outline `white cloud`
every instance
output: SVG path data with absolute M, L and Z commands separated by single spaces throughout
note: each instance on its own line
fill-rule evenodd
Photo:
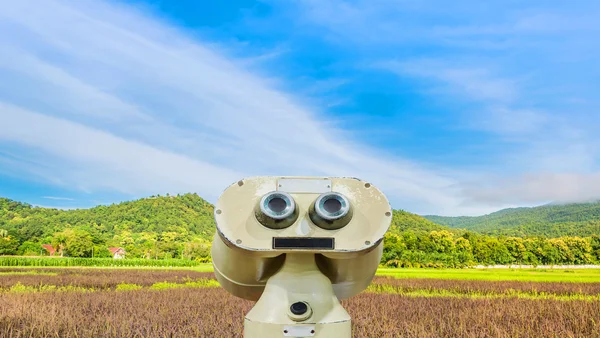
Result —
M 470 128 L 488 131 L 503 134 L 522 134 L 539 132 L 543 130 L 551 120 L 544 112 L 527 108 L 514 108 L 520 102 L 518 81 L 508 77 L 502 77 L 494 74 L 487 68 L 468 68 L 446 60 L 425 59 L 413 61 L 391 61 L 375 63 L 375 67 L 390 71 L 402 77 L 415 77 L 429 81 L 425 86 L 432 95 L 443 97 L 452 97 L 461 101 L 473 101 L 481 105 L 481 108 L 471 112 L 463 112 L 466 121 L 463 125 Z M 460 113 L 456 116 L 460 119 Z
M 84 191 L 104 190 L 128 193 L 148 193 L 152 191 L 181 191 L 189 190 L 215 192 L 239 178 L 240 174 L 230 170 L 199 161 L 180 155 L 160 150 L 138 142 L 123 139 L 102 131 L 64 120 L 39 114 L 0 103 L 0 118 L 3 122 L 0 126 L 0 140 L 16 142 L 28 148 L 36 148 L 44 151 L 43 161 L 53 166 L 46 169 L 45 174 L 60 178 L 65 185 L 74 185 Z
M 403 76 L 415 76 L 429 78 L 442 82 L 447 86 L 445 89 L 453 93 L 459 94 L 470 99 L 508 103 L 512 102 L 516 99 L 518 91 L 516 81 L 511 79 L 494 76 L 488 69 L 482 68 L 474 68 L 460 67 L 451 64 L 447 61 L 435 60 L 420 60 L 416 61 L 407 61 L 403 62 L 397 61 L 380 62 L 376 66 L 390 71 Z
M 600 173 L 581 174 L 565 173 L 536 173 L 508 178 L 497 178 L 486 183 L 480 182 L 473 186 L 465 185 L 465 195 L 470 197 L 464 203 L 482 203 L 490 205 L 506 204 L 511 203 L 517 205 L 531 205 L 538 204 L 542 201 L 549 202 L 586 202 L 600 200 Z
M 191 38 L 191 34 L 151 16 L 115 2 L 51 0 L 43 1 L 8 1 L 0 12 L 0 77 L 11 81 L 0 81 L 0 147 L 18 148 L 19 156 L 0 155 L 0 172 L 87 192 L 116 191 L 139 196 L 158 193 L 194 191 L 213 201 L 227 184 L 248 175 L 328 175 L 361 177 L 379 186 L 390 198 L 394 207 L 416 212 L 451 215 L 478 214 L 516 205 L 600 195 L 595 172 L 600 149 L 589 118 L 574 124 L 575 111 L 567 118 L 559 118 L 532 95 L 531 78 L 505 66 L 503 54 L 462 59 L 451 53 L 447 58 L 431 60 L 400 60 L 382 65 L 394 72 L 428 80 L 436 95 L 443 93 L 481 104 L 481 108 L 463 113 L 463 126 L 489 132 L 512 145 L 509 151 L 497 155 L 500 166 L 460 170 L 428 166 L 365 147 L 308 103 L 312 100 L 281 92 L 272 74 L 251 73 L 247 68 L 288 51 L 276 50 L 259 57 L 228 57 L 227 47 Z M 523 17 L 500 20 L 480 20 L 482 7 L 456 4 L 455 20 L 471 12 L 473 19 L 462 26 L 444 26 L 436 19 L 448 14 L 447 8 L 422 3 L 382 1 L 356 3 L 308 1 L 309 21 L 328 29 L 323 35 L 353 47 L 380 45 L 384 60 L 406 41 L 471 50 L 508 50 L 521 40 L 520 34 L 554 34 L 551 16 Z M 352 80 L 346 78 L 318 83 L 303 94 L 327 91 Z M 418 13 L 437 25 L 416 25 L 414 15 Z M 566 32 L 591 26 L 589 19 L 584 24 L 572 26 Z M 547 88 L 538 78 L 535 88 Z M 591 97 L 581 94 L 577 98 L 588 101 Z M 549 93 L 563 93 L 561 86 Z M 345 100 L 334 95 L 332 101 Z
M 337 43 L 352 46 L 367 46 L 371 50 L 378 47 L 383 55 L 370 62 L 377 68 L 390 71 L 404 78 L 412 77 L 421 92 L 437 102 L 443 101 L 458 118 L 452 127 L 484 132 L 489 152 L 485 159 L 490 165 L 454 175 L 460 191 L 459 196 L 464 197 L 461 210 L 469 206 L 505 207 L 537 204 L 549 201 L 583 201 L 600 198 L 598 175 L 600 171 L 600 137 L 596 130 L 600 122 L 597 112 L 600 105 L 593 88 L 597 88 L 599 48 L 594 42 L 600 26 L 596 18 L 600 8 L 591 2 L 581 6 L 568 6 L 560 2 L 541 7 L 535 4 L 506 5 L 501 1 L 493 1 L 480 5 L 475 2 L 454 3 L 452 8 L 433 8 L 431 2 L 421 2 L 411 5 L 382 1 L 373 6 L 364 0 L 350 3 L 334 1 L 318 10 L 311 6 L 306 11 L 316 23 L 331 30 Z M 411 15 L 416 15 L 424 8 L 432 8 L 418 23 L 405 19 Z M 326 21 L 326 17 L 334 15 L 340 5 L 342 9 L 333 21 Z M 397 56 L 385 51 L 414 50 Z M 419 38 L 418 43 L 410 39 L 410 34 Z M 454 102 L 462 108 L 452 107 Z
M 184 32 L 129 7 L 106 2 L 46 0 L 42 7 L 38 1 L 11 2 L 4 5 L 0 15 L 0 44 L 0 76 L 12 79 L 0 86 L 0 144 L 18 145 L 29 161 L 12 160 L 12 166 L 29 179 L 42 179 L 88 192 L 113 191 L 138 195 L 171 192 L 194 191 L 213 201 L 226 185 L 242 177 L 252 175 L 318 175 L 355 176 L 371 181 L 387 193 L 395 207 L 418 212 L 446 211 L 460 213 L 454 180 L 418 164 L 367 148 L 346 137 L 321 115 L 300 103 L 298 99 L 277 90 L 270 81 L 244 70 L 240 64 L 201 41 L 193 40 Z M 31 159 L 42 166 L 31 165 Z
M 53 196 L 44 196 L 41 198 L 53 200 L 66 201 L 74 201 L 74 199 L 72 198 L 63 197 Z

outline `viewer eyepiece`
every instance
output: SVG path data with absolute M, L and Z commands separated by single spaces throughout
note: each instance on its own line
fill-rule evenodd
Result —
M 264 195 L 261 199 L 255 214 L 256 217 L 262 225 L 272 229 L 281 229 L 289 226 L 294 223 L 297 218 L 296 204 L 292 196 L 285 192 L 274 191 Z
M 263 196 L 260 202 L 260 208 L 262 213 L 271 218 L 277 220 L 281 220 L 286 218 L 290 216 L 294 213 L 295 209 L 295 203 L 292 197 L 288 194 L 284 192 L 272 192 Z
M 320 195 L 315 202 L 315 210 L 318 216 L 326 220 L 333 221 L 340 219 L 347 215 L 350 209 L 350 203 L 347 198 L 343 195 L 335 192 L 331 192 Z
M 311 220 L 318 226 L 324 229 L 333 230 L 341 228 L 347 225 L 350 221 L 352 217 L 351 206 L 349 199 L 342 194 L 337 192 L 329 192 L 320 195 L 315 201 L 311 209 L 310 216 Z

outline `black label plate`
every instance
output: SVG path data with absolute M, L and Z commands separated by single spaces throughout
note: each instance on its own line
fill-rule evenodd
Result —
M 310 249 L 333 250 L 335 247 L 334 238 L 320 237 L 316 238 L 310 237 L 273 237 L 273 249 Z

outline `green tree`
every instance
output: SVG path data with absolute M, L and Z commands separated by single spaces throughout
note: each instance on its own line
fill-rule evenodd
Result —
M 561 238 L 556 238 L 545 240 L 544 251 L 545 264 L 560 264 L 573 261 L 573 257 L 568 246 Z
M 67 243 L 68 239 L 68 233 L 63 231 L 64 232 L 58 232 L 53 235 L 52 242 L 52 246 L 56 251 L 60 253 L 61 257 L 64 256 L 64 249 Z
M 510 254 L 513 258 L 513 261 L 519 264 L 523 264 L 527 250 L 524 243 L 524 239 L 517 237 L 509 237 L 504 240 L 504 244 Z
M 570 253 L 569 260 L 568 262 L 572 264 L 588 264 L 593 261 L 591 241 L 578 237 L 562 237 L 563 240 L 567 246 Z
M 440 253 L 450 253 L 454 252 L 455 246 L 453 237 L 452 233 L 446 230 L 441 230 L 439 231 L 431 231 L 429 234 L 429 239 L 432 246 L 432 251 Z
M 403 241 L 403 237 L 391 232 L 387 232 L 384 236 L 383 248 L 383 252 L 381 261 L 386 264 L 388 261 L 397 260 L 401 257 L 403 251 L 406 250 L 406 246 Z
M 455 248 L 456 256 L 458 260 L 461 265 L 470 264 L 473 262 L 474 256 L 473 258 L 472 248 L 470 243 L 466 238 L 460 237 L 455 240 Z
M 185 243 L 182 255 L 184 259 L 208 261 L 210 257 L 211 249 L 211 243 L 201 240 L 195 240 L 197 241 L 189 242 Z
M 19 246 L 18 250 L 18 254 L 28 256 L 36 256 L 41 254 L 42 247 L 39 243 L 35 243 L 31 241 L 25 241 Z
M 0 255 L 15 255 L 18 253 L 19 241 L 15 238 L 9 235 L 5 236 L 7 237 L 0 237 Z
M 108 250 L 108 246 L 104 245 L 93 245 L 93 257 L 98 258 L 109 258 L 113 257 L 111 252 Z
M 66 229 L 59 233 L 55 234 L 55 238 L 54 242 L 56 245 L 56 247 L 63 247 L 64 252 L 71 257 L 91 257 L 92 250 L 93 244 L 92 237 L 89 233 L 84 230 L 80 229 Z
M 596 234 L 593 234 L 590 239 L 591 253 L 594 258 L 596 262 L 600 262 L 600 236 Z

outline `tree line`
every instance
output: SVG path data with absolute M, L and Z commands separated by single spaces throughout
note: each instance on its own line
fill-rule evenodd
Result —
M 382 264 L 389 267 L 463 267 L 477 265 L 558 265 L 565 264 L 572 265 L 600 263 L 600 236 L 595 234 L 588 237 L 566 236 L 556 238 L 532 237 L 489 236 L 467 231 L 460 234 L 446 230 L 427 232 L 406 231 L 399 233 L 387 232 L 384 238 L 384 252 L 382 258 Z

